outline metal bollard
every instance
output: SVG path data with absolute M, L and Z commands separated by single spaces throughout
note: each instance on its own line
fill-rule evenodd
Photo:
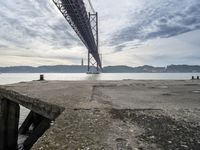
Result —
M 194 80 L 194 76 L 192 76 L 192 80 Z
M 40 81 L 43 81 L 44 79 L 44 75 L 40 75 Z
M 197 76 L 197 80 L 199 80 L 199 76 Z

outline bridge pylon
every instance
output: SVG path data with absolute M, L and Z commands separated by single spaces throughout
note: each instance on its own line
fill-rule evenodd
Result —
M 89 11 L 89 19 L 93 35 L 94 36 L 97 49 L 97 55 L 99 55 L 99 40 L 98 25 L 98 14 L 97 12 L 93 13 L 90 13 Z M 88 73 L 99 73 L 100 70 L 102 66 L 102 64 L 98 64 L 98 63 L 95 59 L 93 54 L 92 56 L 92 54 L 89 50 L 88 53 Z

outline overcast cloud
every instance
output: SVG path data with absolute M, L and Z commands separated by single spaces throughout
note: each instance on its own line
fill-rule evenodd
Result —
M 94 7 L 98 10 L 100 18 L 100 49 L 104 59 L 104 65 L 126 65 L 135 66 L 147 64 L 152 65 L 159 66 L 171 64 L 195 64 L 200 65 L 200 4 L 199 0 L 123 0 L 92 0 Z M 0 57 L 0 66 L 27 65 L 31 65 L 36 66 L 40 65 L 73 64 L 79 64 L 82 57 L 86 59 L 87 51 L 74 32 L 54 5 L 51 0 L 7 0 L 0 2 Z

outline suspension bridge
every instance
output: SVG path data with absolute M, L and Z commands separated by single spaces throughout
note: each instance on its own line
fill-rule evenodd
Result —
M 88 71 L 89 73 L 94 66 L 98 72 L 102 66 L 101 61 L 99 53 L 99 40 L 98 35 L 99 37 L 98 30 L 98 14 L 94 9 L 90 0 L 88 0 L 89 6 L 90 6 L 92 11 L 91 12 L 87 12 L 85 4 L 83 0 L 53 0 L 54 3 L 60 11 L 64 17 L 65 18 L 76 33 L 80 39 L 86 47 L 88 51 Z

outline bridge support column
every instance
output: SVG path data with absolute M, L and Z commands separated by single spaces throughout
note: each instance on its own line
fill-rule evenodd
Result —
M 96 47 L 96 53 L 93 55 L 97 55 L 95 54 L 99 55 L 99 40 L 98 25 L 98 14 L 97 12 L 95 13 L 89 13 L 89 18 L 92 31 L 93 36 L 94 36 Z M 100 62 L 99 62 L 96 60 L 95 59 L 89 51 L 88 52 L 88 72 L 93 73 L 98 73 L 99 71 L 99 67 L 101 66 Z M 96 70 L 93 69 L 96 68 Z
M 93 57 L 92 54 L 91 55 L 88 51 L 88 71 L 87 69 L 88 73 L 98 73 L 99 71 L 99 65 L 98 64 Z
M 7 99 L 3 98 L 1 98 L 0 101 L 0 150 L 17 150 L 18 144 L 17 146 L 18 137 L 18 133 L 19 115 L 19 110 L 20 112 L 19 104 L 13 102 Z
M 87 69 L 89 70 L 87 70 L 89 74 L 90 70 L 90 54 L 88 50 L 88 68 Z

